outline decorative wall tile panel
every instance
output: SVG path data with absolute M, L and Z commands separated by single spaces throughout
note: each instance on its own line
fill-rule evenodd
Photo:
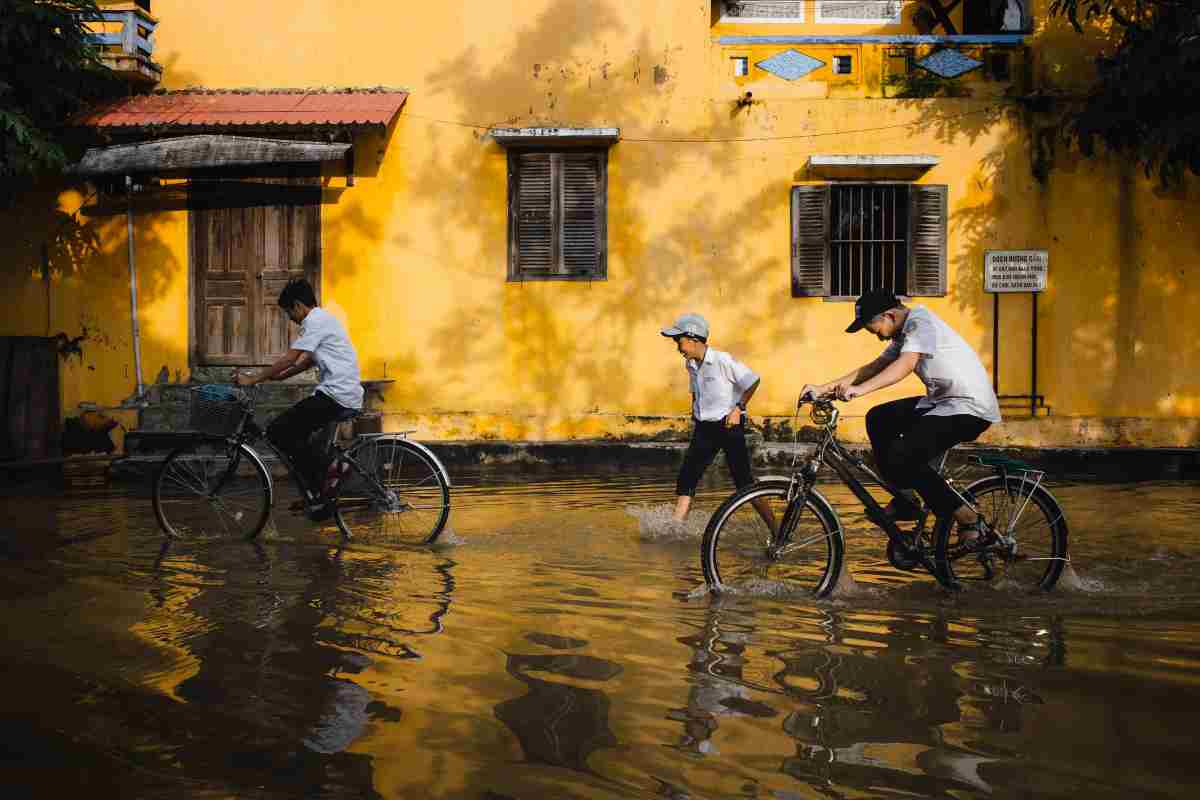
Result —
M 756 63 L 758 67 L 772 74 L 789 81 L 799 79 L 824 66 L 824 62 L 799 52 L 793 49 L 788 49 Z
M 980 67 L 984 64 L 954 49 L 942 49 L 917 62 L 917 66 L 943 78 L 954 78 Z

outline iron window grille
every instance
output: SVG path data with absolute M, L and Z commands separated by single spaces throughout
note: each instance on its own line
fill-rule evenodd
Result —
M 866 291 L 881 289 L 908 296 L 933 296 L 946 294 L 946 256 L 947 186 L 875 182 L 802 185 L 792 188 L 792 284 L 794 296 L 820 296 L 830 298 L 852 298 Z

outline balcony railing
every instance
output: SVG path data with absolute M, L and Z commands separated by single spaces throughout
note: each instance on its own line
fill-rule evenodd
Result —
M 142 8 L 135 7 L 128 9 L 102 11 L 99 18 L 90 23 L 94 31 L 92 38 L 101 48 L 101 60 L 109 67 L 132 80 L 156 85 L 161 80 L 163 68 L 153 60 L 155 30 L 159 21 Z

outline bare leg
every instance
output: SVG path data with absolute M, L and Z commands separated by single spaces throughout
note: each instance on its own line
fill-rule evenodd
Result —
M 961 541 L 968 542 L 973 541 L 980 536 L 980 531 L 969 527 L 978 522 L 980 518 L 978 514 L 964 503 L 957 508 L 954 513 L 955 520 L 959 527 Z
M 676 521 L 681 521 L 685 520 L 689 512 L 692 499 L 690 495 L 678 495 L 676 505 L 673 517 Z
M 778 524 L 769 503 L 766 498 L 761 497 L 753 500 L 752 503 L 762 519 L 767 526 L 770 532 L 773 541 L 778 533 Z

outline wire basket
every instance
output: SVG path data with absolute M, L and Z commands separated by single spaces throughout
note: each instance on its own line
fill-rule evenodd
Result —
M 197 432 L 219 436 L 229 436 L 237 433 L 249 411 L 249 404 L 244 391 L 226 385 L 216 384 L 207 384 L 191 389 L 190 427 Z

